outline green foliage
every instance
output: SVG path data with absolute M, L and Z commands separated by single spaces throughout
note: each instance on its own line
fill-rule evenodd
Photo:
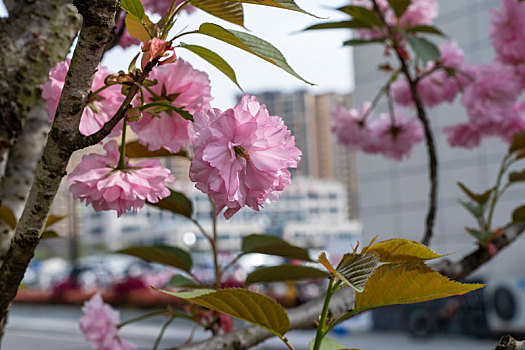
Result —
M 386 39 L 387 38 L 382 37 L 381 38 L 367 39 L 351 39 L 343 42 L 343 46 L 357 46 L 370 44 L 379 43 L 384 43 Z
M 251 272 L 246 278 L 245 285 L 260 283 L 267 283 L 281 281 L 288 281 L 308 279 L 328 278 L 329 274 L 314 267 L 295 265 L 282 265 L 278 266 L 264 267 Z
M 472 191 L 462 183 L 461 182 L 457 182 L 457 184 L 466 195 L 471 199 L 477 203 L 482 206 L 486 204 L 490 198 L 491 194 L 492 194 L 493 188 L 492 188 L 481 194 L 477 194 Z
M 520 150 L 524 150 L 525 148 L 525 131 L 520 131 L 514 135 L 509 149 L 509 153 L 512 153 Z
M 199 289 L 188 292 L 180 292 L 178 293 L 161 290 L 163 292 L 202 306 L 231 316 L 251 323 L 263 328 L 278 336 L 282 337 L 290 328 L 290 321 L 283 307 L 273 299 L 262 294 L 242 289 L 222 289 L 218 290 L 208 289 Z
M 156 203 L 147 202 L 147 204 L 157 207 L 161 209 L 167 210 L 173 213 L 181 215 L 191 219 L 192 214 L 193 210 L 192 202 L 183 194 L 179 192 L 170 189 L 171 195 L 163 199 Z
M 314 85 L 297 74 L 288 64 L 281 52 L 271 44 L 253 35 L 233 30 L 228 30 L 218 25 L 210 23 L 204 23 L 199 28 L 198 33 L 206 35 L 225 42 L 263 59 L 273 64 L 299 79 L 311 85 Z
M 388 0 L 390 6 L 393 10 L 397 17 L 399 18 L 404 14 L 411 3 L 411 0 Z
M 347 349 L 346 347 L 342 345 L 338 342 L 330 338 L 323 338 L 323 339 L 319 349 L 322 350 L 343 350 Z M 309 350 L 313 350 L 314 348 L 315 339 L 313 339 L 309 344 Z
M 525 181 L 525 170 L 523 170 L 519 171 L 511 172 L 509 175 L 509 181 L 510 183 L 521 182 Z
M 172 288 L 187 287 L 192 288 L 201 286 L 191 279 L 188 278 L 180 274 L 177 274 L 172 277 L 168 283 L 166 287 L 168 288 Z
M 429 61 L 436 61 L 440 59 L 440 52 L 437 46 L 426 38 L 412 36 L 407 34 L 405 37 L 409 44 L 412 49 L 418 58 L 419 58 L 425 63 Z
M 0 221 L 4 222 L 9 227 L 14 230 L 16 228 L 17 224 L 17 219 L 12 210 L 3 204 L 1 207 L 0 205 Z
M 360 293 L 364 291 L 365 286 L 368 280 L 377 268 L 379 261 L 377 253 L 370 252 L 359 254 L 352 253 L 344 255 L 336 269 L 335 270 L 328 260 L 324 252 L 322 252 L 319 257 L 318 260 L 325 268 L 347 285 Z
M 512 214 L 512 222 L 516 224 L 521 223 L 525 223 L 525 205 L 524 205 L 515 209 Z
M 219 0 L 195 0 L 190 3 L 194 6 L 219 18 L 234 24 L 244 27 L 244 16 L 243 7 L 241 3 L 229 1 Z
M 154 246 L 148 246 L 132 247 L 117 251 L 117 253 L 124 254 L 136 257 L 148 262 L 152 262 L 170 266 L 189 272 L 192 266 L 192 260 L 189 253 L 177 247 L 161 245 Z
M 251 234 L 243 238 L 242 249 L 243 254 L 256 253 L 279 256 L 291 259 L 296 259 L 306 261 L 312 261 L 309 256 L 308 250 L 292 245 L 285 241 L 277 237 L 269 235 L 259 234 Z
M 126 29 L 131 36 L 143 42 L 144 42 L 152 38 L 151 34 L 141 20 L 133 16 L 127 15 L 125 19 Z
M 353 20 L 360 23 L 367 28 L 378 27 L 382 27 L 382 22 L 375 12 L 362 6 L 348 5 L 349 6 L 344 6 L 337 9 L 338 10 L 352 16 Z
M 238 83 L 235 72 L 231 66 L 220 56 L 214 52 L 206 48 L 200 46 L 194 45 L 189 45 L 181 42 L 179 46 L 192 52 L 208 62 L 225 74 L 228 78 L 234 82 L 237 87 L 242 91 L 242 89 Z
M 122 9 L 132 16 L 138 19 L 142 19 L 143 18 L 145 14 L 143 6 L 140 0 L 121 0 L 120 5 Z
M 347 21 L 332 22 L 328 22 L 316 24 L 308 27 L 303 30 L 308 30 L 331 29 L 352 29 L 367 28 L 367 26 L 360 22 L 352 20 L 345 20 Z
M 230 1 L 236 1 L 244 3 L 260 5 L 274 7 L 291 10 L 299 12 L 310 15 L 314 17 L 318 17 L 306 11 L 301 8 L 292 0 L 227 0 Z
M 61 238 L 61 237 L 56 231 L 52 230 L 46 230 L 42 232 L 41 239 L 46 239 Z
M 430 249 L 428 247 L 417 242 L 405 239 L 392 239 L 376 243 L 363 250 L 376 253 L 379 257 L 379 261 L 391 263 L 402 263 L 415 262 L 435 259 L 444 256 L 435 253 Z
M 431 34 L 444 37 L 446 36 L 444 33 L 437 28 L 433 26 L 423 25 L 416 25 L 418 26 L 414 26 L 407 29 L 406 30 L 407 33 L 416 33 L 427 34 Z
M 472 235 L 478 241 L 482 244 L 486 244 L 494 235 L 494 232 L 490 232 L 482 231 L 474 229 L 468 229 L 468 233 Z

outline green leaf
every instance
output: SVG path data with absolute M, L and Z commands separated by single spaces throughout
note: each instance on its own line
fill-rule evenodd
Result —
M 193 280 L 184 276 L 180 274 L 177 274 L 172 277 L 168 283 L 166 287 L 167 288 L 192 287 L 191 288 L 199 287 L 200 285 Z
M 373 252 L 377 254 L 380 262 L 399 263 L 415 262 L 439 258 L 444 256 L 435 253 L 426 246 L 420 243 L 406 239 L 400 239 L 396 238 L 376 243 L 365 249 L 368 252 Z
M 398 18 L 399 18 L 404 14 L 411 3 L 411 0 L 388 0 L 390 6 L 393 10 L 397 17 Z
M 381 20 L 374 11 L 361 6 L 350 5 L 344 6 L 336 9 L 347 14 L 351 16 L 356 20 L 368 26 L 368 28 L 374 27 L 382 27 L 382 22 Z
M 466 195 L 471 199 L 482 206 L 487 203 L 488 199 L 489 200 L 493 190 L 493 188 L 492 188 L 481 194 L 477 194 L 472 191 L 462 183 L 461 182 L 457 182 L 457 184 Z
M 131 36 L 141 41 L 142 42 L 144 42 L 152 38 L 150 34 L 140 20 L 133 16 L 126 16 L 125 19 L 126 29 Z
M 525 130 L 515 133 L 512 139 L 511 145 L 509 149 L 509 153 L 512 153 L 519 150 L 525 149 Z
M 521 171 L 511 172 L 509 175 L 509 182 L 513 183 L 517 182 L 521 182 L 525 181 L 525 170 L 523 170 Z
M 152 110 L 152 112 L 157 113 L 164 111 L 168 111 L 170 110 L 174 111 L 179 114 L 183 119 L 189 120 L 193 122 L 193 115 L 183 108 L 186 108 L 184 107 L 178 107 L 174 106 L 167 102 L 162 102 L 158 101 L 156 102 L 152 102 L 147 104 L 140 107 L 138 108 L 142 111 L 149 112 L 151 109 L 151 107 L 159 107 L 157 108 Z
M 16 228 L 17 224 L 17 219 L 12 210 L 3 204 L 1 207 L 0 205 L 0 221 L 4 222 L 9 227 L 14 230 Z
M 148 262 L 152 262 L 170 266 L 189 272 L 192 265 L 192 260 L 189 253 L 177 247 L 162 245 L 157 245 L 153 246 L 146 246 L 130 247 L 116 252 L 119 253 L 137 257 Z
M 222 289 L 218 290 L 206 289 L 198 289 L 190 292 L 180 292 L 178 293 L 161 290 L 163 292 L 180 298 L 196 304 L 234 317 L 256 325 L 269 331 L 278 336 L 284 335 L 290 328 L 290 321 L 283 307 L 273 299 L 262 294 L 242 289 Z
M 304 29 L 304 31 L 308 30 L 331 29 L 351 29 L 364 28 L 368 28 L 368 26 L 358 21 L 354 20 L 348 20 L 346 21 L 321 23 L 310 26 Z
M 416 55 L 425 63 L 429 61 L 436 61 L 440 59 L 440 52 L 437 46 L 433 43 L 425 38 L 411 36 L 407 35 L 405 37 L 409 43 Z
M 170 211 L 174 213 L 179 214 L 191 219 L 193 209 L 191 201 L 183 194 L 179 192 L 170 189 L 171 195 L 163 199 L 156 203 L 147 202 L 147 204 L 166 210 Z
M 347 348 L 336 341 L 330 338 L 324 337 L 322 341 L 320 346 L 320 350 L 346 350 Z M 314 345 L 315 343 L 315 339 L 314 339 L 310 341 L 309 346 L 309 350 L 313 350 Z
M 309 256 L 307 249 L 302 248 L 292 245 L 285 241 L 277 237 L 269 235 L 259 234 L 251 234 L 243 238 L 242 247 L 243 254 L 256 253 L 279 256 L 291 259 L 296 259 L 306 261 L 312 261 Z
M 512 222 L 515 223 L 525 223 L 525 205 L 524 205 L 515 209 L 512 214 Z
M 281 281 L 292 281 L 306 279 L 316 279 L 329 277 L 329 274 L 314 267 L 295 265 L 281 265 L 279 266 L 264 267 L 256 270 L 249 274 L 246 278 L 245 284 L 248 285 L 258 283 L 267 283 Z
M 42 232 L 41 239 L 46 239 L 61 238 L 61 237 L 56 231 L 52 230 L 46 230 Z
M 385 38 L 376 38 L 374 39 L 351 39 L 344 42 L 343 41 L 343 46 L 357 46 L 370 44 L 379 43 L 383 43 L 385 40 Z
M 482 207 L 477 203 L 463 201 L 459 199 L 459 203 L 469 212 L 477 219 L 480 219 L 483 215 L 484 211 Z
M 242 91 L 242 89 L 238 83 L 235 72 L 232 68 L 224 59 L 214 52 L 206 48 L 199 46 L 195 45 L 191 45 L 183 43 L 180 43 L 180 47 L 184 48 L 194 53 L 211 64 L 225 74 L 229 79 L 233 81 L 238 88 Z
M 281 52 L 271 44 L 253 35 L 237 31 L 224 29 L 223 27 L 210 23 L 203 23 L 198 30 L 199 33 L 218 39 L 241 49 L 259 57 L 277 66 L 292 75 L 308 84 L 314 85 L 301 77 L 289 66 Z
M 137 19 L 141 21 L 145 14 L 144 9 L 144 8 L 140 0 L 121 0 L 120 7 L 129 14 L 136 18 Z
M 361 311 L 387 305 L 416 303 L 456 295 L 460 295 L 480 288 L 484 286 L 483 284 L 465 284 L 453 281 L 433 270 L 424 264 L 424 263 L 397 264 L 389 264 L 381 265 L 371 277 L 368 281 L 364 292 L 356 294 L 356 301 L 355 308 Z
M 194 0 L 190 4 L 212 15 L 224 20 L 243 27 L 244 25 L 244 18 L 243 7 L 241 3 L 222 0 Z
M 228 0 L 231 1 L 236 1 L 244 3 L 260 5 L 274 7 L 291 10 L 303 13 L 315 17 L 320 18 L 306 11 L 301 8 L 292 0 Z
M 346 284 L 361 294 L 365 290 L 365 286 L 368 280 L 377 268 L 379 261 L 378 255 L 373 252 L 369 252 L 362 254 L 345 254 L 341 260 L 337 268 L 335 270 L 328 260 L 324 252 L 322 252 L 317 260 L 322 264 L 333 274 Z
M 423 25 L 416 25 L 418 26 L 414 26 L 407 29 L 406 30 L 407 33 L 417 33 L 432 34 L 444 37 L 446 37 L 446 35 L 441 31 L 437 28 L 433 26 Z
M 126 156 L 129 158 L 150 158 L 167 157 L 176 156 L 183 157 L 187 157 L 186 151 L 182 150 L 176 153 L 173 153 L 166 149 L 162 148 L 154 151 L 150 151 L 147 146 L 142 145 L 137 141 L 133 141 L 126 143 Z
M 488 240 L 489 239 L 494 236 L 494 232 L 484 232 L 474 229 L 468 229 L 468 233 L 470 234 L 478 240 L 481 244 L 485 244 Z

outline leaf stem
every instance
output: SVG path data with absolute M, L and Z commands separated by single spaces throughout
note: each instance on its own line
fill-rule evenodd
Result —
M 161 329 L 156 339 L 152 350 L 157 350 L 159 346 L 166 329 L 173 321 L 176 317 L 176 315 L 172 315 L 164 324 Z
M 215 208 L 215 203 L 213 199 L 209 197 L 211 209 L 212 229 L 212 249 L 214 262 L 215 272 L 215 282 L 217 288 L 220 288 L 221 282 L 221 270 L 218 259 L 217 238 L 218 235 L 217 230 L 217 214 Z
M 323 339 L 326 334 L 325 327 L 328 314 L 329 310 L 329 306 L 330 300 L 334 292 L 333 289 L 334 276 L 331 274 L 322 310 L 320 317 L 319 323 L 317 328 L 315 340 L 313 350 L 320 350 L 321 343 Z
M 119 324 L 117 327 L 119 329 L 126 325 L 156 316 L 160 315 L 164 315 L 166 312 L 166 310 L 159 310 L 155 311 L 142 315 L 136 317 L 125 321 Z
M 290 350 L 295 350 L 295 349 L 291 344 L 288 339 L 284 336 L 279 336 L 279 337 Z
M 126 146 L 126 130 L 127 122 L 125 118 L 123 118 L 122 138 L 121 145 L 119 161 L 117 168 L 117 169 L 121 170 L 126 169 L 126 158 L 125 154 Z
M 503 159 L 499 170 L 494 190 L 486 223 L 486 230 L 489 231 L 491 230 L 493 216 L 497 202 L 500 197 L 509 185 L 504 186 L 501 192 L 499 190 L 501 183 L 502 178 L 505 172 L 512 163 L 512 161 L 509 162 L 509 158 L 511 157 L 511 154 L 507 154 Z

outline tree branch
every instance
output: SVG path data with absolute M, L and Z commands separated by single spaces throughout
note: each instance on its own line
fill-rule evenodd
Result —
M 86 1 L 76 0 L 75 4 L 83 18 L 83 22 L 78 41 L 65 82 L 51 131 L 26 204 L 9 250 L 4 258 L 0 271 L 0 336 L 3 334 L 9 308 L 31 258 L 38 243 L 53 201 L 71 155 L 74 150 L 73 146 L 78 130 L 81 116 L 89 95 L 95 73 L 102 57 L 106 43 L 110 40 L 115 27 L 114 17 L 119 5 L 119 0 L 98 0 Z

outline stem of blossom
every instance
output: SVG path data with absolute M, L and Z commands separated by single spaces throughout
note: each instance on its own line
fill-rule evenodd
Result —
M 173 321 L 176 317 L 177 316 L 173 315 L 166 321 L 162 327 L 156 340 L 155 341 L 154 345 L 152 350 L 157 350 L 159 345 L 160 345 L 160 341 L 161 341 L 166 329 Z
M 146 319 L 156 316 L 162 315 L 166 314 L 166 310 L 157 310 L 159 311 L 154 311 L 125 321 L 119 324 L 117 327 L 119 329 L 126 325 L 136 322 Z
M 92 102 L 99 93 L 103 91 L 109 87 L 111 86 L 109 85 L 105 85 L 100 88 L 96 90 L 93 92 L 91 92 L 88 98 L 88 103 Z
M 490 231 L 492 227 L 492 221 L 497 201 L 509 185 L 504 186 L 501 192 L 499 190 L 501 183 L 502 178 L 504 174 L 508 168 L 512 163 L 511 154 L 507 154 L 503 159 L 499 170 L 495 186 L 493 190 L 493 194 L 487 219 L 486 224 L 486 228 L 485 226 L 486 231 Z
M 239 260 L 239 259 L 245 255 L 246 254 L 243 253 L 239 254 L 229 263 L 222 268 L 222 270 L 221 274 L 224 275 L 227 271 L 228 270 L 236 264 Z
M 429 175 L 430 179 L 429 200 L 429 209 L 428 207 L 425 223 L 425 232 L 421 242 L 426 245 L 430 243 L 433 233 L 433 228 L 437 210 L 438 182 L 438 162 L 433 133 L 424 107 L 417 91 L 417 84 L 416 79 L 412 77 L 406 61 L 400 52 L 400 46 L 395 33 L 385 20 L 384 15 L 377 4 L 377 0 L 372 0 L 373 7 L 380 19 L 383 25 L 387 30 L 395 52 L 401 65 L 401 71 L 409 84 L 412 97 L 416 107 L 418 118 L 423 125 L 429 160 Z
M 177 13 L 181 11 L 183 7 L 189 4 L 189 3 L 194 0 L 187 0 L 181 3 L 176 7 L 174 11 L 173 10 L 174 6 L 176 2 L 177 1 L 173 0 L 168 11 L 168 19 L 163 29 L 162 35 L 162 38 L 164 38 L 168 35 L 168 31 L 171 26 L 171 23 L 177 14 Z M 172 41 L 174 40 L 170 40 L 170 42 Z
M 370 116 L 372 111 L 375 107 L 383 95 L 386 94 L 387 90 L 390 90 L 390 86 L 397 78 L 399 71 L 395 71 L 391 76 L 388 81 L 384 84 L 375 96 L 370 106 L 366 112 L 365 112 L 362 117 L 360 121 L 364 123 L 369 116 Z
M 212 249 L 214 262 L 215 272 L 215 283 L 217 288 L 220 288 L 221 282 L 221 270 L 218 259 L 217 238 L 217 217 L 218 213 L 216 213 L 214 200 L 210 197 L 209 197 L 211 208 L 212 230 Z
M 393 101 L 392 100 L 390 86 L 387 90 L 386 94 L 387 94 L 388 105 L 391 122 L 391 126 L 392 128 L 396 128 L 395 112 L 394 111 Z M 393 135 L 395 139 L 395 137 L 397 134 L 397 133 Z
M 125 153 L 126 149 L 126 130 L 127 122 L 125 118 L 123 120 L 123 124 L 122 135 L 120 153 L 119 162 L 117 168 L 117 169 L 121 170 L 126 169 L 126 157 Z
M 281 336 L 279 337 L 290 350 L 295 350 L 295 349 L 291 344 L 288 339 L 284 336 Z
M 330 300 L 334 292 L 333 284 L 334 280 L 334 276 L 331 274 L 330 278 L 322 310 L 317 328 L 316 335 L 314 343 L 313 350 L 320 350 L 321 343 L 324 337 L 327 333 L 325 329 L 326 322 L 329 310 Z

